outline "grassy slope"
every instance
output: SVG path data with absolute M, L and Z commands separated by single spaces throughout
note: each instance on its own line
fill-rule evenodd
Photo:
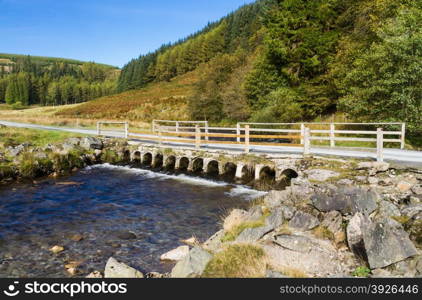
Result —
M 18 145 L 24 143 L 30 143 L 35 146 L 44 146 L 51 143 L 56 143 L 61 142 L 70 137 L 83 136 L 82 134 L 78 134 L 62 132 L 40 130 L 28 129 L 13 128 L 5 127 L 0 127 L 0 148 L 5 147 Z
M 115 120 L 120 119 L 135 121 L 150 121 L 153 119 L 188 119 L 186 98 L 192 93 L 194 86 L 198 79 L 198 71 L 194 71 L 175 78 L 168 82 L 153 83 L 142 89 L 129 91 L 114 95 L 101 98 L 78 105 L 61 109 L 54 114 L 59 117 L 80 118 L 93 119 L 111 119 Z

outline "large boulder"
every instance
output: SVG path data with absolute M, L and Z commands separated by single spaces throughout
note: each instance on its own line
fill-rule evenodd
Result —
M 355 255 L 363 260 L 367 260 L 367 256 L 363 239 L 363 233 L 362 231 L 369 219 L 361 213 L 357 213 L 349 222 L 347 226 L 347 241 L 350 249 Z
M 321 225 L 328 229 L 328 230 L 334 234 L 340 231 L 342 231 L 342 227 L 343 219 L 341 213 L 337 211 L 331 211 L 325 215 Z
M 289 226 L 296 229 L 303 230 L 303 231 L 310 230 L 318 226 L 320 223 L 318 219 L 310 214 L 301 211 L 297 211 L 294 216 L 289 222 Z
M 19 155 L 23 152 L 24 152 L 27 146 L 26 144 L 21 144 L 15 147 L 10 147 L 6 148 L 6 151 L 9 156 L 13 158 Z
M 331 178 L 338 177 L 340 176 L 340 173 L 331 170 L 319 169 L 313 169 L 305 171 L 305 174 L 307 174 L 309 180 L 318 181 L 322 182 L 327 180 Z
M 103 148 L 103 143 L 100 139 L 93 137 L 86 137 L 81 140 L 80 145 L 83 148 L 89 150 L 91 149 L 96 150 L 102 150 Z
M 247 228 L 241 232 L 237 238 L 236 237 L 236 242 L 241 243 L 251 243 L 255 242 L 259 240 L 265 235 L 269 233 L 274 229 L 272 226 L 266 225 L 267 226 L 263 226 L 254 228 Z
M 178 261 L 182 259 L 189 254 L 189 246 L 181 246 L 179 247 L 161 255 L 160 259 L 163 261 Z
M 369 264 L 371 269 L 382 268 L 416 255 L 418 253 L 415 247 L 409 238 L 409 235 L 405 232 L 400 224 L 390 219 L 386 219 L 380 222 L 370 222 L 363 232 L 363 239 Z
M 117 260 L 111 257 L 107 262 L 104 273 L 104 278 L 144 278 L 143 274 L 139 271 L 123 263 L 118 262 Z
M 270 226 L 273 229 L 275 229 L 279 227 L 283 224 L 284 220 L 284 216 L 283 218 L 284 213 L 284 209 L 282 207 L 278 207 L 273 210 L 273 211 L 266 219 L 266 225 Z
M 313 195 L 311 199 L 314 206 L 321 212 L 339 211 L 344 214 L 362 212 L 366 214 L 369 214 L 376 210 L 379 196 L 374 190 L 370 189 L 343 186 L 338 188 L 332 188 L 319 191 Z
M 263 246 L 265 252 L 268 259 L 269 266 L 275 270 L 280 270 L 292 277 L 304 276 L 315 277 L 340 276 L 344 276 L 349 273 L 348 267 L 342 261 L 337 251 L 332 245 L 330 241 L 321 240 L 310 236 L 296 234 L 292 235 L 283 235 L 275 237 L 273 244 L 267 244 Z
M 347 236 L 350 249 L 359 256 L 367 259 L 371 269 L 376 269 L 388 266 L 406 259 L 417 254 L 417 250 L 402 227 L 399 223 L 389 218 L 382 219 L 378 221 L 373 222 L 367 217 L 358 212 L 350 221 L 347 228 Z
M 212 255 L 206 251 L 198 247 L 196 247 L 191 250 L 187 256 L 178 262 L 171 272 L 171 278 L 192 278 L 199 277 L 204 271 L 206 266 L 211 259 Z
M 221 247 L 222 243 L 221 239 L 224 237 L 224 230 L 221 230 L 217 232 L 206 241 L 203 243 L 202 247 L 207 250 L 213 252 L 215 252 Z

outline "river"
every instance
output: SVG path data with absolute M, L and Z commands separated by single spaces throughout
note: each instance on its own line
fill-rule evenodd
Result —
M 0 187 L 0 277 L 69 277 L 64 266 L 68 263 L 76 260 L 79 264 L 79 276 L 84 276 L 95 270 L 103 271 L 106 261 L 111 256 L 142 271 L 169 272 L 173 264 L 159 262 L 160 255 L 180 245 L 180 240 L 195 236 L 202 241 L 218 230 L 221 216 L 234 207 L 247 207 L 248 201 L 264 194 L 242 186 L 182 174 L 178 175 L 160 173 L 134 168 L 113 166 L 106 164 L 86 168 L 66 178 L 54 179 L 48 178 L 32 183 L 21 183 Z M 55 245 L 63 246 L 65 250 L 57 255 L 48 250 Z M 84 237 L 79 241 L 74 241 L 76 235 Z

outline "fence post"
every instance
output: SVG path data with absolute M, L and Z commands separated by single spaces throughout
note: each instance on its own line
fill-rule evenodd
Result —
M 302 144 L 303 146 L 304 142 L 305 128 L 305 124 L 301 123 L 301 137 L 300 144 Z
M 152 132 L 155 133 L 156 131 L 156 123 L 154 119 L 152 122 Z
M 176 121 L 176 133 L 180 132 L 179 131 L 179 123 L 180 122 Z
M 383 152 L 384 141 L 383 140 L 383 130 L 382 128 L 378 128 L 377 131 L 377 160 L 378 162 L 382 162 L 384 161 Z
M 101 134 L 101 122 L 97 122 L 97 135 L 100 136 Z
M 249 153 L 250 151 L 250 127 L 249 125 L 245 125 L 245 153 Z
M 128 122 L 125 122 L 124 126 L 125 124 L 125 139 L 127 139 L 129 135 L 129 126 Z
M 309 155 L 310 153 L 310 128 L 305 128 L 304 139 L 304 155 Z
M 205 134 L 206 132 L 205 140 L 208 141 L 209 139 L 208 135 L 209 133 L 209 127 L 208 129 L 209 126 L 208 121 L 206 121 L 205 126 Z
M 335 147 L 335 124 L 331 123 L 330 126 L 330 147 Z
M 406 127 L 406 123 L 403 123 L 402 126 L 401 141 L 401 149 L 403 150 L 405 147 L 405 143 Z
M 158 137 L 159 145 L 162 146 L 162 131 L 161 126 L 158 126 Z
M 195 147 L 196 149 L 200 149 L 201 137 L 201 133 L 199 125 L 195 125 Z
M 238 144 L 241 140 L 240 136 L 241 132 L 240 128 L 241 128 L 239 123 L 237 123 L 236 132 L 237 136 L 238 134 L 237 139 Z

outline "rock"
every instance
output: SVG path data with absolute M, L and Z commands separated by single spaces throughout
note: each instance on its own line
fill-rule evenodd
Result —
M 162 274 L 157 272 L 151 272 L 147 273 L 145 277 L 147 278 L 156 279 L 166 278 L 167 276 L 166 274 Z
M 417 195 L 419 196 L 422 195 L 422 185 L 416 185 L 412 187 L 412 192 Z
M 248 215 L 248 212 L 244 210 L 238 209 L 233 209 L 230 213 L 224 220 L 223 228 L 226 232 L 239 225 L 245 221 Z
M 47 159 L 48 157 L 46 153 L 44 152 L 35 152 L 34 154 L 34 158 L 39 159 Z
M 309 236 L 293 235 L 283 235 L 276 238 L 273 245 L 264 245 L 263 248 L 268 259 L 268 263 L 271 268 L 277 270 L 284 270 L 283 273 L 293 277 L 305 276 L 310 277 L 344 276 L 346 271 L 335 248 L 331 244 L 331 242 L 314 238 Z
M 294 216 L 295 212 L 296 214 L 296 209 L 294 207 L 290 206 L 285 206 L 283 205 L 279 207 L 282 210 L 284 219 L 288 220 L 287 221 L 291 220 Z
M 365 176 L 356 176 L 355 178 L 358 182 L 363 183 L 367 182 L 367 179 L 369 179 Z
M 338 232 L 342 231 L 342 227 L 343 219 L 341 213 L 337 211 L 331 211 L 325 215 L 321 225 L 328 229 L 328 230 L 334 234 Z
M 84 239 L 84 237 L 80 234 L 75 234 L 73 235 L 69 238 L 73 241 L 78 242 Z
M 236 237 L 236 242 L 243 243 L 251 243 L 255 242 L 259 240 L 265 235 L 275 229 L 271 226 L 265 225 L 267 226 L 263 226 L 254 228 L 247 228 L 241 232 L 237 238 Z
M 337 184 L 340 185 L 353 185 L 354 183 L 354 181 L 350 179 L 342 179 L 338 181 Z
M 68 273 L 72 276 L 75 276 L 78 272 L 77 268 L 72 268 L 74 267 L 66 269 Z
M 144 277 L 142 273 L 135 269 L 123 263 L 118 262 L 118 261 L 111 257 L 107 262 L 104 273 L 104 278 L 142 278 Z
M 280 207 L 274 209 L 271 215 L 266 218 L 266 224 L 273 229 L 275 229 L 279 227 L 283 224 L 284 220 L 283 215 L 283 209 Z
M 379 197 L 379 196 L 374 190 L 368 189 L 344 186 L 337 189 L 330 189 L 317 192 L 311 199 L 313 204 L 319 211 L 326 212 L 332 211 L 334 210 L 342 212 L 344 214 L 360 212 L 364 212 L 366 214 L 372 213 L 377 207 L 376 203 Z
M 197 237 L 192 237 L 190 238 L 185 240 L 181 240 L 181 242 L 187 245 L 191 246 L 195 246 L 200 244 L 200 242 L 195 238 Z
M 315 243 L 309 238 L 305 236 L 293 235 L 279 235 L 274 238 L 274 243 L 286 249 L 287 249 L 298 252 L 307 253 L 311 251 L 314 246 L 315 248 Z
M 380 202 L 379 206 L 379 210 L 378 212 L 380 216 L 386 217 L 401 216 L 401 213 L 399 209 L 392 203 L 388 201 L 384 201 L 384 200 Z
M 224 234 L 224 230 L 221 230 L 217 232 L 207 240 L 207 241 L 203 243 L 202 247 L 207 250 L 212 252 L 216 252 L 220 247 L 222 243 L 221 240 L 225 233 Z
M 321 169 L 313 169 L 305 171 L 305 174 L 307 174 L 309 180 L 318 181 L 322 182 L 334 177 L 339 177 L 340 175 L 340 173 L 329 170 Z
M 93 137 L 85 137 L 81 140 L 80 145 L 81 147 L 88 150 L 92 149 L 95 150 L 102 150 L 103 148 L 103 143 L 100 139 Z
M 124 232 L 120 232 L 116 235 L 119 239 L 126 240 L 130 240 L 137 239 L 137 236 L 133 233 L 128 231 L 122 231 Z
M 310 230 L 318 226 L 320 223 L 317 218 L 307 213 L 305 213 L 301 211 L 297 211 L 294 216 L 289 222 L 290 227 L 306 231 L 306 230 Z
M 368 177 L 368 179 L 367 179 L 369 184 L 372 185 L 377 185 L 379 182 L 378 178 L 374 177 Z
M 404 215 L 411 219 L 415 218 L 418 215 L 422 213 L 422 204 L 416 204 L 414 205 L 410 205 L 405 208 L 401 211 L 403 215 Z
M 198 247 L 194 247 L 185 258 L 179 261 L 173 269 L 171 273 L 171 278 L 190 278 L 199 277 L 203 272 L 206 266 L 211 259 L 212 255 L 206 251 Z
M 103 274 L 102 273 L 98 271 L 93 271 L 95 272 L 92 272 L 85 277 L 88 278 L 92 278 L 92 279 L 96 278 L 100 279 L 98 278 L 103 278 Z
M 57 254 L 64 251 L 64 247 L 57 245 L 53 246 L 51 249 L 50 247 L 50 251 L 54 253 L 55 254 Z
M 10 147 L 6 148 L 6 150 L 9 156 L 14 157 L 18 156 L 19 155 L 23 152 L 24 152 L 26 144 L 21 144 L 15 147 Z
M 409 238 L 409 235 L 405 232 L 400 224 L 390 219 L 386 219 L 381 222 L 371 222 L 362 230 L 364 243 L 369 264 L 372 269 L 382 268 L 406 259 L 417 254 L 417 250 Z
M 160 260 L 165 261 L 178 261 L 182 259 L 189 254 L 189 246 L 181 246 L 168 252 L 162 255 L 161 254 Z
M 384 269 L 376 269 L 371 271 L 372 275 L 371 277 L 374 278 L 387 278 L 394 277 L 391 272 L 388 271 Z
M 409 191 L 412 189 L 413 185 L 410 183 L 403 181 L 402 181 L 397 184 L 397 188 L 400 192 L 404 193 Z
M 347 228 L 347 240 L 350 250 L 358 257 L 366 261 L 366 252 L 364 243 L 363 238 L 363 234 L 362 230 L 365 223 L 370 221 L 361 213 L 357 213 L 349 222 Z
M 361 162 L 360 164 L 359 162 L 357 169 L 360 170 L 368 170 L 370 175 L 375 175 L 378 173 L 385 172 L 389 170 L 390 166 L 391 165 L 385 162 Z
M 266 278 L 288 278 L 288 276 L 286 276 L 278 272 L 270 270 L 267 270 L 266 273 Z
M 267 207 L 271 208 L 279 206 L 287 202 L 287 203 L 291 203 L 291 195 L 292 194 L 285 190 L 283 191 L 270 190 L 264 199 L 264 203 Z

